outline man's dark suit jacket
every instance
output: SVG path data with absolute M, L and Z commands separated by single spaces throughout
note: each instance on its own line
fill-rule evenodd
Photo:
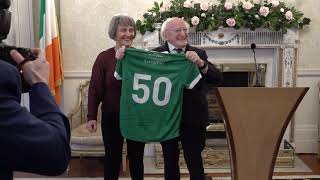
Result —
M 201 59 L 208 62 L 208 70 L 206 74 L 201 73 L 203 78 L 199 81 L 193 89 L 185 89 L 183 97 L 183 108 L 182 117 L 183 121 L 188 122 L 193 122 L 200 121 L 201 125 L 205 126 L 208 125 L 208 104 L 207 97 L 208 87 L 208 83 L 214 85 L 218 85 L 222 78 L 222 73 L 213 65 L 207 61 L 208 58 L 206 53 L 204 50 L 200 49 L 187 45 L 185 51 L 195 51 Z M 167 42 L 165 44 L 152 50 L 162 52 L 166 51 L 169 52 L 169 48 Z
M 49 91 L 48 86 L 44 83 L 37 83 L 32 86 L 29 91 L 30 97 L 30 112 L 25 108 L 20 106 L 21 96 L 21 85 L 19 73 L 15 67 L 1 60 L 0 61 L 0 179 L 7 179 L 13 171 L 22 171 L 46 175 L 57 175 L 64 172 L 70 160 L 70 150 L 69 146 L 70 134 L 70 126 L 67 119 L 57 106 Z

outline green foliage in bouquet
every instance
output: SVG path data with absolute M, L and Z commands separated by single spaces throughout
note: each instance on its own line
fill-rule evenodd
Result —
M 213 4 L 204 2 L 202 3 L 197 3 L 190 0 L 173 0 L 166 4 L 155 2 L 153 7 L 143 14 L 143 20 L 136 20 L 136 26 L 138 31 L 143 34 L 147 31 L 153 32 L 155 29 L 155 24 L 164 22 L 167 18 L 174 17 L 181 17 L 191 25 L 195 27 L 196 31 L 209 31 L 216 30 L 220 27 L 228 27 L 238 29 L 243 28 L 247 28 L 253 31 L 257 28 L 266 28 L 275 31 L 281 31 L 286 32 L 288 28 L 298 28 L 302 29 L 304 25 L 309 25 L 311 20 L 305 17 L 303 13 L 299 11 L 294 7 L 289 7 L 284 3 L 277 0 L 266 0 L 259 4 L 254 3 L 251 1 L 242 1 L 234 4 L 225 0 L 218 0 L 220 4 Z

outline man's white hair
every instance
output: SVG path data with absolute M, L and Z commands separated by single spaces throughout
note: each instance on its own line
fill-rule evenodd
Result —
M 178 18 L 184 21 L 188 30 L 189 30 L 190 26 L 189 23 L 188 23 L 184 20 L 182 18 L 176 17 L 171 17 L 173 18 L 168 18 L 163 22 L 161 27 L 160 34 L 162 40 L 165 41 L 167 40 L 165 36 L 165 32 L 167 29 L 167 24 L 171 21 Z

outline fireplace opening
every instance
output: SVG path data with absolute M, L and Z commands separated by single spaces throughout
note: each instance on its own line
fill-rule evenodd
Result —
M 223 79 L 219 86 L 220 87 L 249 87 L 253 86 L 256 80 L 255 65 L 251 63 L 249 64 L 219 64 L 218 67 L 223 73 Z M 207 128 L 207 132 L 206 134 L 207 138 L 226 138 L 224 123 L 224 120 L 213 89 L 216 88 L 209 84 L 209 89 L 207 98 L 208 98 L 209 125 Z M 260 80 L 262 85 L 266 85 L 265 84 L 266 64 L 257 64 L 258 70 L 261 75 L 261 79 Z
M 223 72 L 223 79 L 220 85 L 218 86 L 223 87 L 248 87 L 250 84 L 252 78 L 249 78 L 253 76 L 252 74 L 254 73 L 250 72 Z

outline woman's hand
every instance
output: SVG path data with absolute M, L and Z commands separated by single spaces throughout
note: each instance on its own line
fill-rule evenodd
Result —
M 123 58 L 125 54 L 125 46 L 123 46 L 117 50 L 115 56 L 116 59 L 119 60 L 123 59 Z

